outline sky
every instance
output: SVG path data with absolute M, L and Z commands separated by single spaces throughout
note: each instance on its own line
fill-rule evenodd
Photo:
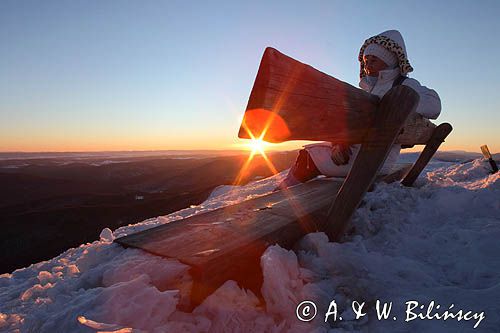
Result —
M 178 149 L 233 149 L 245 141 L 236 137 L 264 49 L 269 46 L 354 86 L 358 84 L 359 66 L 357 55 L 364 40 L 385 30 L 398 29 L 404 37 L 410 61 L 415 70 L 409 75 L 440 94 L 443 110 L 437 122 L 450 122 L 455 129 L 441 148 L 445 150 L 479 151 L 479 145 L 488 144 L 492 152 L 499 152 L 500 90 L 499 42 L 497 37 L 500 32 L 499 1 L 168 1 L 20 1 L 2 0 L 0 7 L 0 151 L 90 151 Z M 292 142 L 271 147 L 276 150 L 300 147 L 304 142 Z

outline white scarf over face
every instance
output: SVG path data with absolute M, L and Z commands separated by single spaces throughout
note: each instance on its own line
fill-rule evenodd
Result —
M 359 87 L 364 90 L 381 98 L 385 95 L 385 93 L 391 89 L 394 82 L 401 74 L 399 66 L 394 68 L 379 71 L 378 76 L 366 76 L 362 78 L 359 83 Z

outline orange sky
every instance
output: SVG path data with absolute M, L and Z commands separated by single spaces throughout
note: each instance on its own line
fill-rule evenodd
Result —
M 30 138 L 13 142 L 6 140 L 2 140 L 0 147 L 0 151 L 9 152 L 52 152 L 65 151 L 69 152 L 90 151 L 114 151 L 169 150 L 200 150 L 198 149 L 219 150 L 246 149 L 249 140 L 235 138 L 232 140 L 224 140 L 224 138 L 214 138 L 210 141 L 206 140 L 201 141 L 199 138 L 185 138 L 182 142 L 175 142 L 170 145 L 164 143 L 170 140 L 159 137 L 144 138 L 140 137 L 134 140 L 123 138 L 116 138 L 113 140 L 104 140 L 101 138 L 95 138 L 92 140 L 83 140 L 76 138 L 58 138 L 54 140 L 47 138 L 34 139 Z M 475 140 L 465 146 L 461 140 L 450 135 L 446 142 L 441 145 L 440 150 L 452 151 L 453 150 L 463 150 L 473 152 L 480 152 L 479 147 L 483 144 L 488 144 L 489 148 L 492 153 L 498 153 L 499 149 L 498 145 L 482 142 Z M 299 149 L 305 144 L 313 143 L 308 141 L 292 141 L 279 144 L 270 144 L 265 146 L 265 150 L 290 150 Z M 411 149 L 405 149 L 404 152 L 418 151 L 424 148 L 422 146 L 417 146 Z
M 0 45 L 4 45 L 0 62 L 0 151 L 98 151 L 121 150 L 216 149 L 222 150 L 238 148 L 237 134 L 264 48 L 271 46 L 292 57 L 354 86 L 359 84 L 358 50 L 365 39 L 390 28 L 399 30 L 404 36 L 409 58 L 415 70 L 409 75 L 439 93 L 442 103 L 442 112 L 437 122 L 449 122 L 455 128 L 441 149 L 479 152 L 479 146 L 487 143 L 493 153 L 499 151 L 500 103 L 498 99 L 500 68 L 497 64 L 500 46 L 488 32 L 500 31 L 499 4 L 478 2 L 432 2 L 413 8 L 411 15 L 400 15 L 408 9 L 404 1 L 381 6 L 378 2 L 366 2 L 362 8 L 371 14 L 359 19 L 360 5 L 354 2 L 321 2 L 290 5 L 278 2 L 263 3 L 231 2 L 231 15 L 210 2 L 193 4 L 167 1 L 144 6 L 138 2 L 126 2 L 117 7 L 104 2 L 33 3 L 28 6 L 15 1 L 6 3 L 0 12 L 0 31 Z M 286 150 L 300 148 L 301 143 L 291 143 L 269 148 Z

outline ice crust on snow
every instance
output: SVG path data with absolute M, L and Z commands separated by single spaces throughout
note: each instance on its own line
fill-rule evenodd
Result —
M 262 291 L 267 307 L 263 309 L 253 292 L 241 289 L 234 281 L 227 281 L 191 313 L 180 312 L 176 306 L 186 300 L 191 284 L 188 267 L 177 261 L 154 256 L 139 250 L 123 248 L 112 242 L 114 238 L 263 195 L 271 192 L 286 172 L 242 186 L 220 186 L 200 205 L 115 230 L 103 229 L 99 241 L 68 250 L 55 258 L 0 276 L 0 332 L 305 332 L 386 332 L 390 331 L 409 332 L 423 331 L 430 332 L 497 332 L 500 324 L 500 241 L 500 175 L 489 175 L 487 161 L 479 159 L 464 164 L 440 163 L 429 166 L 413 188 L 405 188 L 396 183 L 377 185 L 373 192 L 368 193 L 353 217 L 352 226 L 341 243 L 330 243 L 324 233 L 312 233 L 302 238 L 291 251 L 275 245 L 268 248 L 261 258 L 264 280 Z M 433 300 L 446 309 L 453 303 L 456 309 L 484 311 L 486 317 L 475 331 L 473 321 L 458 321 L 416 320 L 406 324 L 403 319 L 378 321 L 373 311 L 356 321 L 349 306 L 354 299 L 372 306 L 376 301 L 393 302 L 393 312 L 403 314 L 406 301 L 413 300 L 426 304 Z M 296 319 L 295 308 L 303 300 L 315 301 L 319 313 L 313 321 L 303 322 Z M 344 320 L 324 323 L 324 316 L 332 299 L 336 301 Z

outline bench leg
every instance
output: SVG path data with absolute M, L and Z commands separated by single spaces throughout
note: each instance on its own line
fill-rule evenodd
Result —
M 418 94 L 411 89 L 400 85 L 386 94 L 382 100 L 372 128 L 368 133 L 353 165 L 328 212 L 327 218 L 320 230 L 324 230 L 331 241 L 338 241 L 343 234 L 350 220 L 352 215 L 376 177 L 403 126 L 409 114 L 414 111 L 418 103 Z
M 235 280 L 241 288 L 251 290 L 259 300 L 261 305 L 264 305 L 264 300 L 261 293 L 261 289 L 263 282 L 263 275 L 260 263 L 260 259 L 266 248 L 265 242 L 256 246 L 249 246 L 239 249 L 239 253 L 235 252 L 233 257 L 226 257 L 226 260 L 219 260 L 211 261 L 199 266 L 191 266 L 190 272 L 193 282 L 190 295 L 189 304 L 184 304 L 178 308 L 184 311 L 190 312 L 204 301 L 210 295 L 228 280 Z M 247 251 L 248 256 L 238 257 L 242 252 Z
M 443 123 L 436 127 L 430 139 L 427 143 L 424 149 L 421 153 L 411 169 L 401 182 L 405 186 L 412 186 L 415 181 L 434 155 L 442 143 L 452 130 L 452 126 L 448 123 Z

